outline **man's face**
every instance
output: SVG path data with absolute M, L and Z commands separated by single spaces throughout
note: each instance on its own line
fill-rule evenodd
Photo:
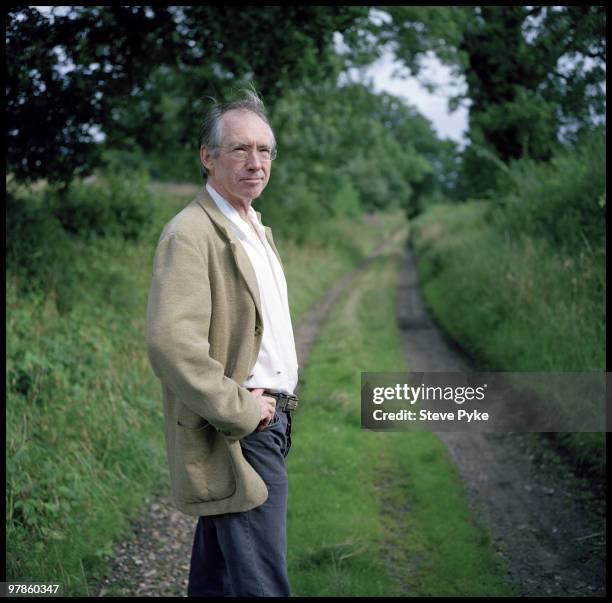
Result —
M 248 202 L 260 196 L 268 182 L 271 168 L 271 161 L 263 158 L 273 147 L 273 135 L 269 126 L 257 115 L 249 111 L 233 110 L 223 114 L 221 145 L 218 157 L 214 158 L 207 148 L 203 147 L 200 152 L 202 161 L 209 171 L 208 182 L 228 201 L 234 203 Z

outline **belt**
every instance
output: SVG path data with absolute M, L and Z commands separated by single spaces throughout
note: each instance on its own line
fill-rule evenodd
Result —
M 271 392 L 267 390 L 264 390 L 263 395 L 275 398 L 277 401 L 277 408 L 287 413 L 292 411 L 296 409 L 298 405 L 298 399 L 296 396 L 277 392 Z

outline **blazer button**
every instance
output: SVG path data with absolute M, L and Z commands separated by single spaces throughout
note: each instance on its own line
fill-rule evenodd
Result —
M 261 335 L 262 331 L 262 329 L 258 324 L 255 328 L 255 335 Z

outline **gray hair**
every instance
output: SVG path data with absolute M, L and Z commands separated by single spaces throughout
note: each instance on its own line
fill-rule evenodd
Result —
M 218 158 L 222 137 L 222 116 L 229 111 L 236 110 L 249 111 L 259 116 L 271 129 L 273 138 L 273 146 L 276 147 L 276 140 L 263 101 L 254 89 L 244 89 L 240 91 L 244 94 L 243 98 L 225 103 L 219 103 L 212 97 L 213 104 L 207 111 L 201 125 L 199 138 L 200 148 L 203 146 L 209 149 L 213 157 Z M 201 174 L 204 179 L 208 178 L 208 171 L 204 164 L 200 160 L 200 168 Z

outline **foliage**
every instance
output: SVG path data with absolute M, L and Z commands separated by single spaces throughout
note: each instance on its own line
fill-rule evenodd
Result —
M 470 120 L 469 136 L 471 144 L 464 156 L 464 191 L 477 197 L 495 186 L 495 164 L 483 160 L 479 150 L 491 151 L 505 163 L 523 157 L 539 160 L 550 160 L 560 141 L 575 143 L 581 130 L 604 118 L 605 112 L 605 9 L 604 5 L 586 6 L 505 6 L 384 7 L 390 18 L 381 22 L 379 35 L 382 42 L 391 43 L 396 55 L 411 71 L 418 73 L 424 57 L 431 51 L 452 67 L 456 76 L 465 78 L 467 88 L 450 102 L 451 106 L 469 102 Z
M 279 154 L 273 165 L 273 176 L 261 201 L 271 208 L 265 214 L 273 225 L 283 220 L 287 213 L 293 217 L 291 223 L 300 222 L 299 228 L 316 228 L 330 216 L 401 207 L 409 211 L 417 207 L 418 197 L 413 191 L 435 170 L 427 157 L 433 157 L 441 145 L 427 121 L 412 108 L 391 95 L 373 93 L 363 84 L 348 82 L 338 86 L 331 82 L 322 82 L 290 93 L 278 102 L 272 115 L 272 122 L 277 134 Z
M 39 192 L 11 183 L 7 187 L 7 235 L 6 239 L 7 271 L 17 279 L 16 283 L 22 292 L 53 293 L 61 310 L 68 310 L 83 297 L 83 291 L 79 286 L 86 272 L 94 270 L 97 264 L 90 251 L 97 238 L 133 240 L 151 240 L 156 210 L 147 191 L 147 181 L 141 174 L 123 172 L 97 179 L 92 182 L 74 180 L 69 187 L 62 188 L 47 186 Z M 92 285 L 99 291 L 110 284 L 103 269 Z M 75 249 L 80 249 L 77 253 L 81 260 L 75 262 Z M 85 257 L 92 259 L 90 267 L 84 262 Z
M 389 18 L 382 20 L 376 33 L 380 44 L 391 45 L 396 58 L 401 61 L 410 72 L 419 75 L 424 57 L 429 53 L 435 53 L 442 61 L 451 65 L 457 69 L 456 74 L 466 61 L 459 47 L 465 30 L 470 20 L 470 11 L 462 6 L 387 6 L 383 8 Z
M 19 191 L 12 182 L 7 185 L 6 210 L 6 267 L 8 273 L 18 274 L 21 282 L 21 288 L 25 290 L 36 290 L 42 282 L 51 288 L 57 288 L 69 278 L 62 269 L 70 262 L 70 251 L 68 238 L 60 223 L 40 197 L 29 191 Z
M 140 285 L 129 272 L 139 260 L 129 252 L 106 273 L 105 283 L 113 282 L 103 295 L 98 293 L 60 313 L 53 294 L 23 296 L 12 273 L 7 283 L 7 568 L 10 579 L 61 583 L 67 593 L 83 593 L 84 574 L 101 570 L 101 556 L 110 550 L 113 535 L 121 529 L 163 473 L 163 433 L 155 428 L 163 420 L 156 393 L 142 356 L 141 321 L 134 315 L 143 311 Z M 99 270 L 92 269 L 72 285 L 83 298 L 82 288 L 98 289 L 94 280 Z M 109 253 L 98 250 L 101 259 L 108 261 Z M 79 257 L 91 258 L 76 248 Z M 119 244 L 113 251 L 121 254 Z
M 601 250 L 594 250 L 584 245 L 578 249 L 563 252 L 545 239 L 522 233 L 513 233 L 504 226 L 503 218 L 487 202 L 468 202 L 457 206 L 437 205 L 414 222 L 414 241 L 418 262 L 419 276 L 427 303 L 447 332 L 467 350 L 484 370 L 544 371 L 586 371 L 603 369 L 605 357 L 604 257 Z
M 363 208 L 379 207 L 398 197 L 411 217 L 420 211 L 426 198 L 481 196 L 494 190 L 500 168 L 487 154 L 507 162 L 524 157 L 549 161 L 560 142 L 575 144 L 581 131 L 605 112 L 605 10 L 603 6 L 513 7 L 448 6 L 330 7 L 137 7 L 81 6 L 77 7 L 15 8 L 8 12 L 7 39 L 8 60 L 8 166 L 18 179 L 48 178 L 68 181 L 104 159 L 113 163 L 138 156 L 138 165 L 157 179 L 197 181 L 196 128 L 210 96 L 224 99 L 236 88 L 251 80 L 261 92 L 281 128 L 298 124 L 290 137 L 322 134 L 318 147 L 308 138 L 298 150 L 293 139 L 281 151 L 290 150 L 299 174 L 307 164 L 317 197 L 330 185 L 343 191 L 339 205 L 356 208 L 354 187 Z M 426 121 L 396 99 L 362 93 L 353 86 L 337 85 L 339 75 L 349 66 L 364 66 L 379 56 L 384 48 L 391 48 L 408 70 L 418 75 L 424 58 L 433 52 L 468 84 L 450 103 L 470 103 L 470 143 L 459 164 L 454 146 L 437 141 Z M 334 50 L 334 34 L 341 34 L 348 51 Z M 317 209 L 307 215 L 319 220 L 331 212 Z M 335 179 L 321 173 L 328 168 L 336 171 Z
M 12 579 L 62 583 L 67 593 L 86 594 L 85 575 L 102 569 L 102 556 L 110 551 L 113 536 L 124 527 L 133 512 L 163 475 L 163 433 L 157 428 L 164 418 L 143 349 L 142 325 L 152 254 L 152 240 L 119 236 L 117 229 L 100 236 L 81 230 L 71 235 L 54 216 L 50 203 L 58 192 L 48 188 L 36 192 L 17 187 L 10 191 L 13 210 L 8 224 L 10 255 L 7 264 L 7 511 L 8 572 Z M 81 183 L 77 185 L 84 197 L 87 185 Z
M 442 326 L 473 358 L 475 364 L 485 370 L 526 371 L 602 371 L 605 364 L 605 252 L 604 227 L 605 213 L 603 139 L 599 133 L 581 144 L 576 152 L 563 151 L 554 157 L 550 165 L 523 160 L 514 163 L 504 171 L 507 188 L 500 190 L 497 203 L 472 201 L 454 206 L 440 204 L 430 208 L 412 224 L 419 277 L 427 303 Z M 574 465 L 601 477 L 605 476 L 605 433 L 557 434 L 557 444 L 567 450 Z
M 367 15 L 367 7 L 333 6 L 256 7 L 194 6 L 87 6 L 53 7 L 43 13 L 35 7 L 15 8 L 7 12 L 7 67 L 8 167 L 20 181 L 44 177 L 68 182 L 73 176 L 88 172 L 100 159 L 100 147 L 94 143 L 103 133 L 117 146 L 134 139 L 145 151 L 164 148 L 156 145 L 161 126 L 180 112 L 180 128 L 171 130 L 172 147 L 193 144 L 192 128 L 202 113 L 206 95 L 223 93 L 246 79 L 252 79 L 271 105 L 287 87 L 306 78 L 319 79 L 339 67 L 332 49 L 333 32 L 348 30 Z
M 499 173 L 497 200 L 503 207 L 503 225 L 514 233 L 521 232 L 547 239 L 557 248 L 571 253 L 585 246 L 594 250 L 605 249 L 606 212 L 605 131 L 601 129 L 585 134 L 575 150 L 562 149 L 557 152 L 549 163 L 538 163 L 526 158 L 511 163 L 509 170 Z
M 67 190 L 59 194 L 52 194 L 48 202 L 51 210 L 66 231 L 84 236 L 109 236 L 114 235 L 129 239 L 138 239 L 151 228 L 152 220 L 150 199 L 147 193 L 148 180 L 142 173 L 125 172 L 109 175 L 101 181 L 99 177 L 90 183 L 73 181 Z

